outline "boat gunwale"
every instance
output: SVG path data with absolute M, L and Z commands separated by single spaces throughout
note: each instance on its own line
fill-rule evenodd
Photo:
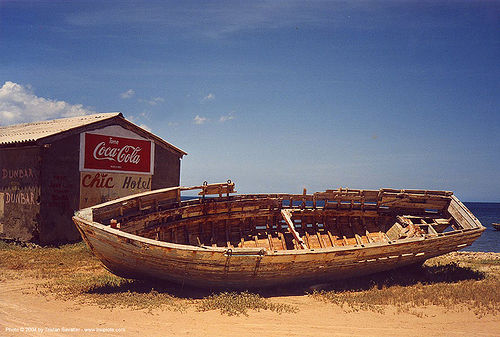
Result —
M 352 245 L 348 246 L 340 246 L 308 249 L 276 250 L 270 250 L 265 248 L 239 247 L 219 247 L 199 246 L 180 244 L 152 239 L 129 233 L 92 221 L 89 221 L 75 216 L 72 218 L 78 222 L 82 222 L 89 226 L 115 236 L 133 240 L 145 244 L 170 249 L 176 249 L 185 251 L 221 253 L 229 255 L 249 255 L 247 253 L 254 253 L 259 255 L 276 256 L 313 254 L 332 253 L 339 252 L 365 250 L 369 248 L 378 248 L 386 246 L 392 246 L 405 245 L 413 242 L 428 241 L 446 238 L 457 235 L 468 234 L 475 232 L 482 233 L 485 229 L 485 227 L 463 229 L 432 235 L 400 239 L 382 242 L 376 242 Z
M 437 239 L 474 231 L 480 233 L 486 229 L 462 202 L 451 191 L 425 190 L 399 190 L 383 188 L 376 190 L 350 190 L 346 189 L 332 190 L 316 193 L 326 193 L 330 192 L 345 193 L 351 192 L 356 193 L 370 192 L 391 193 L 402 195 L 414 193 L 422 195 L 432 195 L 449 198 L 448 208 L 453 203 L 465 213 L 469 219 L 463 219 L 472 227 L 434 234 L 426 234 L 422 236 L 378 242 L 369 242 L 360 244 L 319 248 L 294 249 L 284 250 L 272 250 L 260 247 L 218 247 L 189 245 L 151 239 L 116 229 L 93 220 L 95 211 L 114 205 L 125 205 L 130 201 L 174 191 L 178 191 L 179 208 L 184 204 L 188 206 L 195 206 L 188 204 L 194 201 L 202 202 L 208 200 L 224 202 L 232 200 L 224 197 L 201 197 L 189 200 L 180 201 L 180 191 L 203 189 L 209 186 L 235 186 L 229 180 L 227 184 L 218 184 L 187 187 L 178 186 L 148 191 L 124 197 L 89 207 L 75 212 L 73 219 L 75 223 L 79 221 L 113 235 L 155 246 L 186 251 L 207 252 L 216 252 L 234 255 L 246 255 L 250 254 L 269 255 L 293 255 L 350 251 L 354 251 L 387 246 L 392 246 L 414 242 Z M 315 196 L 315 194 L 301 194 L 271 193 L 269 194 L 237 194 L 230 197 L 241 197 L 234 202 L 245 201 L 245 197 L 252 198 L 268 198 L 275 199 L 298 198 L 304 200 Z M 301 208 L 292 206 L 280 208 L 295 211 L 303 209 L 310 209 L 309 207 Z
M 86 218 L 88 220 L 93 221 L 94 211 L 100 210 L 113 205 L 118 205 L 125 206 L 129 202 L 135 200 L 141 200 L 141 198 L 174 191 L 178 191 L 179 200 L 178 201 L 181 205 L 190 203 L 194 201 L 213 201 L 228 201 L 232 198 L 237 197 L 252 199 L 253 198 L 265 198 L 282 199 L 282 201 L 289 199 L 298 198 L 293 201 L 305 201 L 314 200 L 315 197 L 324 193 L 333 192 L 340 193 L 341 196 L 349 197 L 349 193 L 378 193 L 380 198 L 381 194 L 392 194 L 401 197 L 412 195 L 416 195 L 430 197 L 436 197 L 440 199 L 446 199 L 458 201 L 459 205 L 476 220 L 477 220 L 470 212 L 451 191 L 437 190 L 407 190 L 403 189 L 399 190 L 387 188 L 382 188 L 377 190 L 367 189 L 350 189 L 328 190 L 324 192 L 316 192 L 312 194 L 269 193 L 255 194 L 234 194 L 227 199 L 221 195 L 218 197 L 209 197 L 205 199 L 205 196 L 183 201 L 180 200 L 180 192 L 189 190 L 202 189 L 208 185 L 187 187 L 179 186 L 153 190 L 130 195 L 82 209 L 75 212 L 75 216 Z M 387 208 L 391 206 L 383 205 L 376 205 L 377 209 Z M 213 184 L 207 186 L 225 185 L 227 184 Z M 300 209 L 295 207 L 288 207 L 293 210 Z M 244 200 L 234 200 L 238 202 Z M 304 208 L 309 210 L 309 207 Z

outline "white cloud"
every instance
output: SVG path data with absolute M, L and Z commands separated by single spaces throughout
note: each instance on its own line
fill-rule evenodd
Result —
M 158 103 L 166 101 L 162 98 L 160 97 L 156 97 L 149 100 L 141 99 L 138 100 L 141 102 L 143 102 L 153 106 L 158 104 Z
M 232 111 L 227 114 L 228 115 L 223 115 L 219 118 L 219 122 L 225 122 L 229 120 L 233 120 L 235 118 L 234 113 L 234 111 Z
M 135 93 L 136 92 L 132 89 L 128 89 L 128 90 L 120 94 L 121 98 L 123 99 L 127 99 L 132 97 Z
M 213 93 L 209 93 L 209 94 L 205 96 L 202 100 L 203 101 L 208 101 L 213 100 L 215 99 L 215 95 Z
M 36 96 L 32 91 L 30 86 L 24 86 L 7 80 L 0 89 L 0 125 L 4 125 L 36 121 L 66 117 L 71 117 L 94 113 L 91 109 L 83 107 L 83 104 L 71 104 L 64 101 L 60 101 Z
M 179 123 L 177 122 L 168 122 L 168 126 L 173 127 L 179 126 Z
M 167 2 L 150 2 L 138 3 L 133 6 L 124 6 L 112 7 L 104 9 L 98 8 L 92 11 L 80 11 L 66 17 L 66 21 L 69 25 L 78 27 L 101 26 L 115 26 L 120 27 L 124 25 L 143 27 L 151 26 L 161 33 L 168 31 L 172 31 L 186 35 L 200 35 L 211 38 L 220 38 L 243 31 L 270 29 L 303 26 L 343 24 L 346 14 L 352 12 L 353 7 L 359 7 L 356 1 L 343 3 L 336 1 L 302 1 L 292 0 L 288 1 L 260 0 L 259 1 L 233 2 L 229 5 L 225 2 L 184 2 L 180 5 L 173 6 Z
M 164 102 L 165 101 L 164 99 L 160 97 L 155 97 L 157 98 L 153 98 L 152 101 L 156 103 L 160 102 Z
M 206 117 L 202 117 L 198 115 L 197 114 L 194 118 L 194 123 L 200 125 L 205 123 L 208 119 Z

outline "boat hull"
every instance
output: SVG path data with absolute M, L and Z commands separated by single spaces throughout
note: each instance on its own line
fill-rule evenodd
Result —
M 141 279 L 146 278 L 160 279 L 203 288 L 249 288 L 273 286 L 301 282 L 322 282 L 369 274 L 423 262 L 427 259 L 461 249 L 469 245 L 481 235 L 485 227 L 468 229 L 440 234 L 432 237 L 404 239 L 387 243 L 369 243 L 355 247 L 340 247 L 284 251 L 250 250 L 246 251 L 221 248 L 187 246 L 148 239 L 76 217 L 74 220 L 83 238 L 92 251 L 111 272 L 124 277 Z
M 298 283 L 323 282 L 369 274 L 423 262 L 427 259 L 464 248 L 476 240 L 485 229 L 473 214 L 450 191 L 407 190 L 382 189 L 378 190 L 360 190 L 342 189 L 299 195 L 282 194 L 234 195 L 234 183 L 229 182 L 221 184 L 168 188 L 125 197 L 78 211 L 73 219 L 82 237 L 93 252 L 111 272 L 124 277 L 140 279 L 149 278 L 207 288 L 253 288 Z M 200 198 L 182 201 L 180 195 L 181 191 L 200 189 Z

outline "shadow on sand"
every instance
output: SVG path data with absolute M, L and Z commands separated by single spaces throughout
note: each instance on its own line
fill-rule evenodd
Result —
M 358 291 L 395 286 L 409 286 L 417 284 L 455 283 L 466 280 L 481 280 L 485 278 L 485 274 L 468 267 L 462 267 L 455 263 L 451 263 L 443 265 L 430 266 L 422 265 L 410 266 L 366 276 L 318 284 L 295 284 L 259 289 L 248 289 L 250 292 L 258 294 L 263 297 L 298 296 L 310 293 L 315 290 L 338 291 Z M 118 285 L 107 285 L 94 288 L 87 293 L 100 294 L 112 294 L 129 292 L 143 294 L 153 291 L 167 294 L 179 298 L 199 299 L 228 290 L 221 289 L 205 289 L 163 281 L 153 280 L 128 280 Z M 242 291 L 247 289 L 238 289 Z

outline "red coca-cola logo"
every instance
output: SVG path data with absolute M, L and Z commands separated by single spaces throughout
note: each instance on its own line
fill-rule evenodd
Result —
M 141 151 L 141 147 L 137 146 L 138 147 L 127 145 L 120 148 L 111 146 L 107 147 L 105 142 L 101 142 L 94 148 L 93 155 L 94 159 L 99 160 L 106 160 L 115 161 L 121 163 L 131 163 L 138 164 L 141 159 L 139 152 Z
M 85 134 L 85 147 L 84 162 L 83 169 L 90 169 L 132 172 L 147 173 L 152 172 L 151 167 L 151 141 L 92 134 Z

